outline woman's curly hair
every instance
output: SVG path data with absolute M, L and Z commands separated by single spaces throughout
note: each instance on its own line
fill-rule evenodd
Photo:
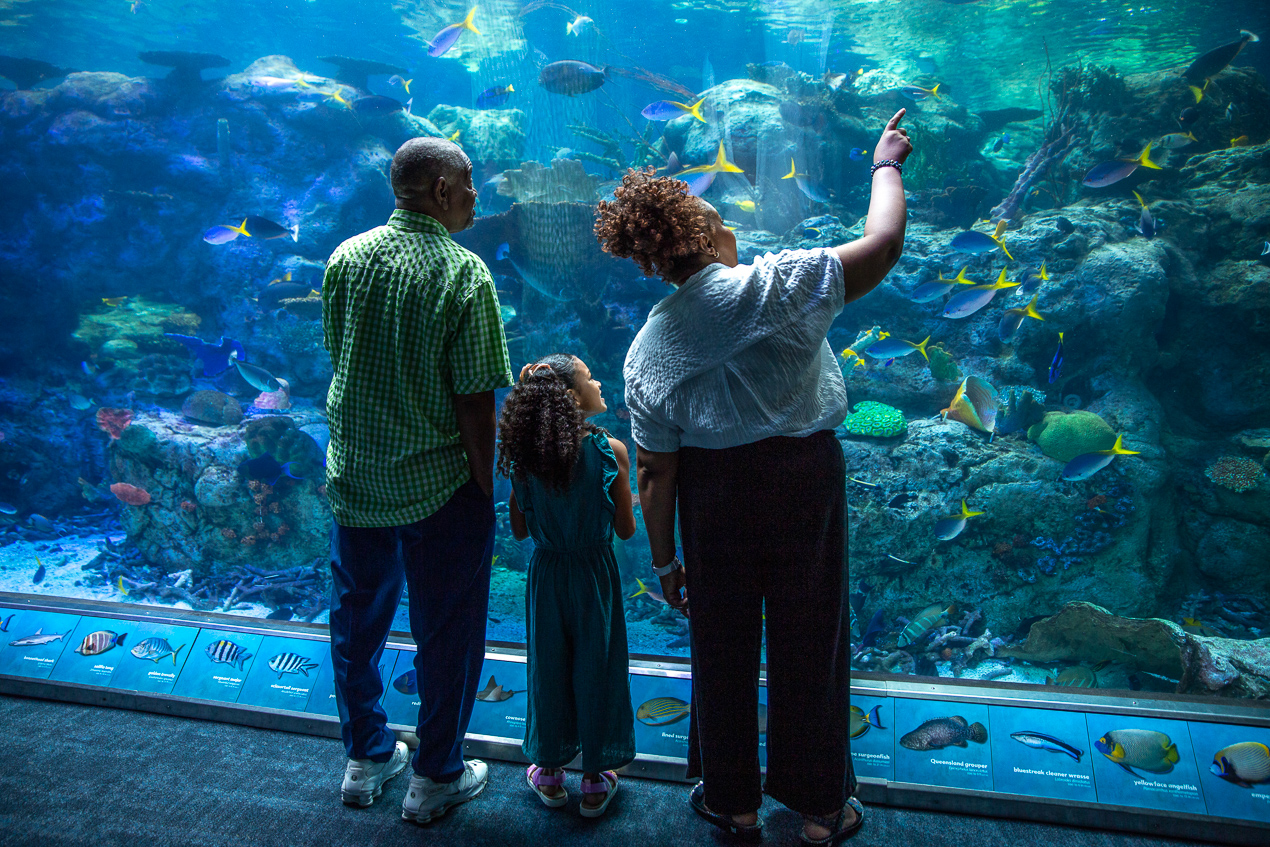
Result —
M 603 249 L 615 257 L 633 259 L 646 277 L 659 276 L 668 281 L 675 277 L 682 260 L 701 252 L 699 237 L 709 235 L 711 227 L 701 203 L 689 194 L 687 183 L 668 177 L 655 177 L 653 168 L 628 171 L 614 193 L 614 202 L 599 202 L 594 232 Z
M 502 476 L 523 478 L 527 474 L 538 478 L 551 489 L 565 489 L 570 482 L 582 439 L 588 433 L 606 431 L 586 420 L 583 412 L 567 391 L 575 385 L 577 360 L 569 354 L 551 354 L 530 365 L 505 399 L 499 422 L 499 453 L 496 467 Z

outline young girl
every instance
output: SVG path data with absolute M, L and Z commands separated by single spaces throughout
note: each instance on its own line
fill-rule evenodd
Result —
M 505 401 L 499 425 L 499 472 L 511 479 L 510 518 L 515 538 L 533 537 L 535 544 L 527 576 L 528 720 L 523 750 L 532 763 L 526 773 L 527 782 L 544 804 L 553 808 L 567 804 L 563 767 L 581 751 L 583 769 L 581 814 L 586 817 L 602 816 L 616 792 L 618 780 L 613 770 L 633 761 L 635 752 L 621 583 L 612 542 L 613 533 L 626 540 L 635 533 L 626 445 L 586 419 L 608 409 L 587 365 L 572 355 L 553 354 L 525 367 Z

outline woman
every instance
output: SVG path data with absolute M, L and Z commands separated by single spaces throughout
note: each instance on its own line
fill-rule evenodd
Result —
M 689 776 L 702 776 L 689 801 L 702 817 L 745 840 L 757 840 L 762 830 L 757 815 L 764 791 L 804 817 L 803 842 L 833 844 L 855 833 L 863 821 L 848 749 L 849 670 L 844 461 L 833 430 L 848 413 L 844 382 L 825 336 L 836 314 L 880 283 L 901 254 L 906 223 L 901 165 L 913 148 L 900 124 L 903 109 L 889 121 L 875 150 L 870 210 L 862 239 L 834 248 L 782 252 L 739 265 L 735 238 L 712 205 L 686 194 L 684 182 L 629 171 L 611 203 L 600 203 L 595 231 L 608 253 L 633 259 L 647 276 L 658 274 L 676 289 L 653 309 L 627 355 L 624 373 L 637 459 L 638 489 L 655 570 L 667 601 L 687 614 L 690 595 L 693 691 L 689 741 Z M 758 680 L 765 623 L 768 673 L 767 781 L 761 785 L 758 759 Z M 677 504 L 685 563 L 676 559 L 674 525 Z

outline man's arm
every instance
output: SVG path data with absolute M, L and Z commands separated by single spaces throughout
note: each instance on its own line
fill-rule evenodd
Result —
M 906 225 L 906 205 L 902 180 L 898 169 L 885 167 L 877 170 L 873 176 L 870 205 L 863 236 L 853 242 L 834 248 L 843 268 L 846 292 L 844 303 L 849 303 L 865 295 L 880 283 L 898 260 L 902 252 Z M 913 149 L 905 130 L 897 127 L 906 110 L 901 109 L 888 123 L 875 150 L 874 161 L 893 160 L 903 163 Z
M 460 441 L 465 450 L 472 478 L 486 495 L 492 498 L 493 490 L 493 472 L 495 461 L 495 437 L 496 427 L 494 390 L 470 394 L 452 395 L 456 416 Z

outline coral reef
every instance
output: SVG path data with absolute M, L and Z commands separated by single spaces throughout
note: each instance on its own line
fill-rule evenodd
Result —
M 499 169 L 512 167 L 523 159 L 525 140 L 525 114 L 518 109 L 476 110 L 440 103 L 426 116 L 447 138 L 459 132 L 458 140 L 472 158 Z
M 927 348 L 928 361 L 931 374 L 937 381 L 950 383 L 960 382 L 964 377 L 950 353 L 942 343 L 937 343 Z
M 136 359 L 151 353 L 173 353 L 181 348 L 169 339 L 164 338 L 164 333 L 190 334 L 197 331 L 202 319 L 176 304 L 152 302 L 144 297 L 133 297 L 116 306 L 104 306 L 104 311 L 82 314 L 72 337 L 86 347 L 89 355 L 100 356 L 105 359 Z
M 1259 486 L 1265 476 L 1262 466 L 1250 458 L 1226 456 L 1213 462 L 1205 470 L 1205 475 L 1217 485 L 1239 493 L 1251 490 Z
M 1115 441 L 1116 433 L 1099 415 L 1088 411 L 1047 412 L 1041 421 L 1031 426 L 1027 431 L 1028 439 L 1038 444 L 1045 455 L 1062 462 L 1068 462 L 1080 455 L 1110 449 Z
M 850 436 L 878 438 L 891 438 L 904 435 L 908 428 L 903 413 L 898 409 L 875 401 L 863 401 L 854 405 L 852 414 L 848 414 L 841 427 Z
M 318 485 L 324 481 L 325 454 L 310 435 L 301 431 L 290 416 L 272 415 L 248 421 L 244 429 L 245 446 L 252 459 L 269 454 L 281 464 L 292 463 L 291 474 L 304 479 L 316 479 Z
M 236 426 L 242 419 L 242 408 L 237 400 L 221 392 L 213 390 L 199 390 L 187 397 L 181 408 L 181 413 L 187 420 L 213 426 Z

